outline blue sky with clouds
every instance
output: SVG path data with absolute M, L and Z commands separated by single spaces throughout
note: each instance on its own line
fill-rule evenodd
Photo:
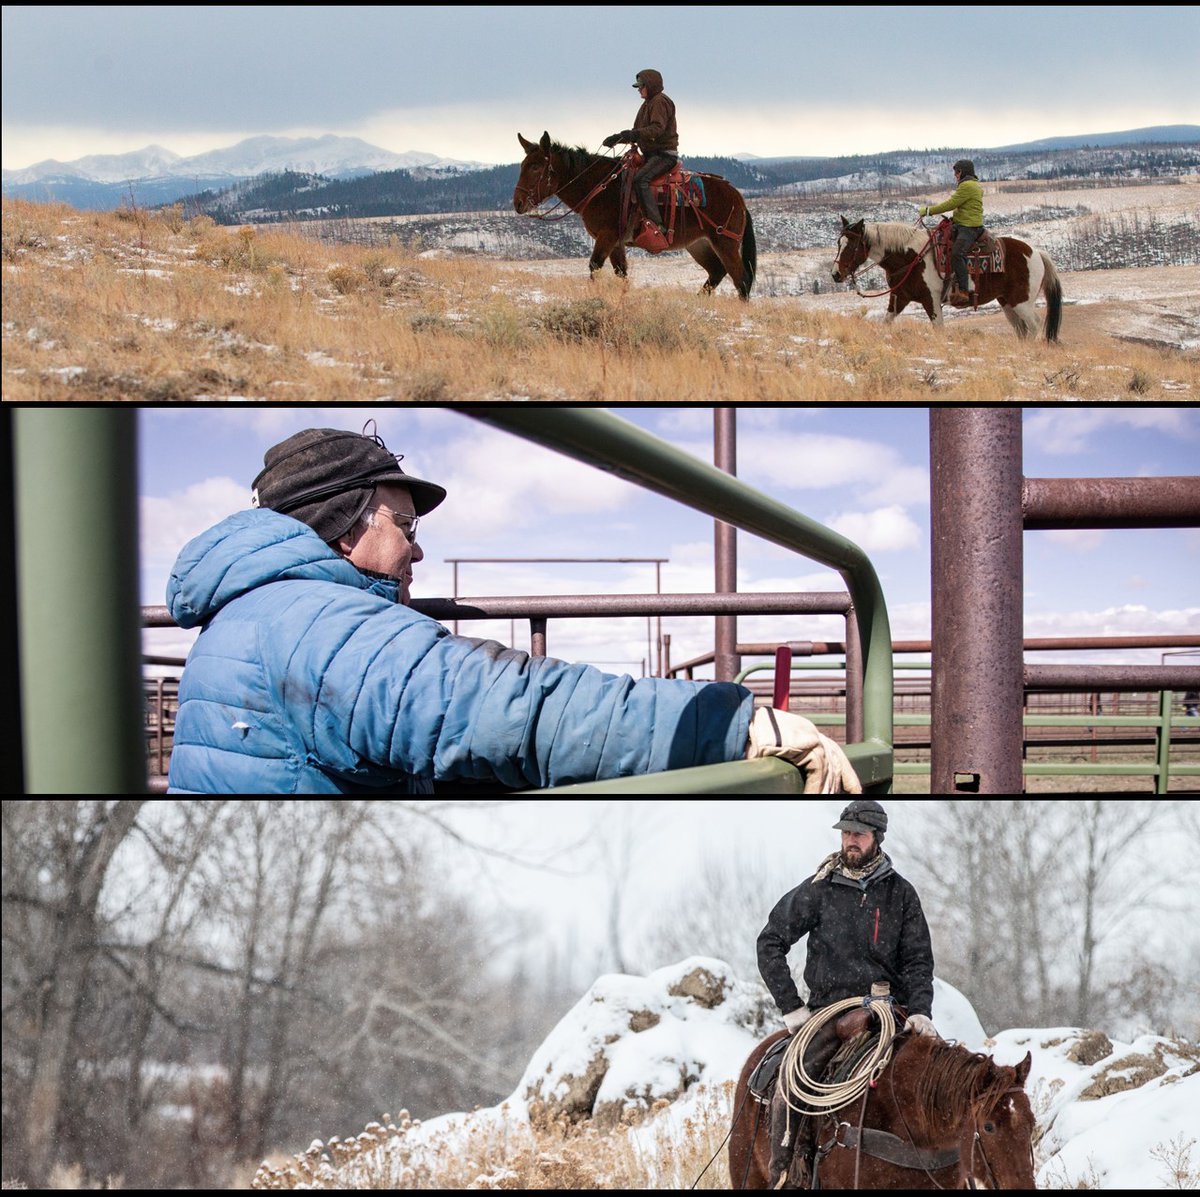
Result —
M 452 594 L 451 557 L 624 556 L 669 558 L 661 577 L 664 591 L 713 590 L 713 529 L 709 518 L 446 408 L 179 408 L 143 409 L 139 414 L 144 602 L 161 603 L 171 564 L 185 541 L 249 502 L 249 488 L 267 448 L 306 426 L 360 429 L 369 418 L 410 473 L 446 485 L 450 497 L 421 524 L 424 554 L 412 588 L 415 598 Z M 742 408 L 738 414 L 738 471 L 740 478 L 858 542 L 874 560 L 882 582 L 896 640 L 929 638 L 928 412 L 923 408 L 865 408 Z M 1025 535 L 1026 636 L 1200 633 L 1200 531 L 1192 530 L 1030 532 Z M 1193 409 L 1140 407 L 1027 409 L 1024 416 L 1025 473 L 1028 477 L 1191 475 L 1200 459 L 1200 412 Z M 459 595 L 653 592 L 654 568 L 647 565 L 521 565 L 462 565 Z M 548 651 L 568 659 L 612 663 L 613 671 L 637 673 L 646 654 L 646 620 L 551 622 Z M 745 534 L 738 539 L 740 590 L 842 590 L 838 574 Z M 622 407 L 617 415 L 711 462 L 713 415 L 708 408 Z M 841 621 L 833 617 L 786 620 L 758 616 L 742 620 L 742 640 L 841 639 Z M 664 619 L 675 661 L 712 649 L 711 619 Z M 528 647 L 528 628 L 506 623 L 461 628 Z M 184 651 L 191 634 L 147 632 L 152 651 Z M 1159 661 L 1158 652 L 1128 652 L 1118 659 Z
M 631 77 L 644 66 L 659 68 L 678 107 L 683 154 L 832 155 L 947 146 L 997 146 L 1047 137 L 1200 121 L 1197 75 L 1200 16 L 1197 6 L 975 6 L 950 10 L 884 6 L 692 6 L 684 12 L 652 6 L 285 6 L 5 6 L 3 10 L 3 166 L 15 170 L 52 157 L 65 162 L 93 153 L 124 153 L 155 143 L 188 156 L 258 135 L 354 135 L 397 153 L 417 150 L 483 162 L 517 162 L 516 131 L 595 146 L 606 134 L 628 125 L 637 107 Z

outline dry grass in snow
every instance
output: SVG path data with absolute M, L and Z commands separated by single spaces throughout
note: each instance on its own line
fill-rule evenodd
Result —
M 185 222 L 177 211 L 97 213 L 5 199 L 3 211 L 3 398 L 7 400 L 259 400 L 312 402 L 526 400 L 621 402 L 890 401 L 1188 401 L 1200 394 L 1200 271 L 1179 267 L 1064 274 L 1065 308 L 1061 344 L 1018 341 L 994 304 L 977 312 L 951 313 L 939 332 L 911 308 L 892 327 L 881 324 L 885 301 L 847 294 L 771 295 L 769 286 L 746 305 L 726 285 L 711 299 L 694 294 L 704 277 L 689 257 L 676 253 L 652 259 L 634 250 L 628 283 L 606 274 L 589 281 L 585 261 L 510 262 L 468 255 L 418 254 L 397 243 L 375 248 L 324 245 L 297 230 L 215 227 L 207 217 Z M 759 281 L 794 268 L 797 255 L 763 254 Z

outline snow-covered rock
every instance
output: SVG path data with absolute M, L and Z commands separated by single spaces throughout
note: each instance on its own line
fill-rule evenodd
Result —
M 1200 1168 L 1200 1153 L 1195 1153 L 1195 1141 L 1200 1135 L 1200 1047 L 1156 1036 L 1145 1035 L 1128 1044 L 1113 1041 L 1100 1031 L 1060 1028 L 1004 1031 L 984 1047 L 1001 1064 L 1015 1064 L 1032 1051 L 1033 1065 L 1027 1087 L 1041 1133 L 1039 1187 L 1088 1187 L 1108 1189 L 1167 1187 L 1167 1167 L 1154 1152 L 1170 1153 L 1172 1141 L 1193 1142 L 1194 1167 Z
M 551 1033 L 533 1057 L 510 1103 L 542 1103 L 551 1114 L 564 1113 L 574 1121 L 593 1117 L 606 1124 L 615 1123 L 628 1105 L 650 1106 L 658 1099 L 673 1101 L 699 1082 L 718 1083 L 735 1077 L 759 1040 L 778 1026 L 763 986 L 740 981 L 725 962 L 697 956 L 643 977 L 613 975 L 601 977 Z

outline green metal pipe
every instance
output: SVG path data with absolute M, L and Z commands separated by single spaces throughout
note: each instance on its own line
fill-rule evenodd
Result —
M 1163 690 L 1160 694 L 1160 708 L 1161 726 L 1158 733 L 1158 749 L 1157 753 L 1158 771 L 1156 793 L 1163 794 L 1168 793 L 1170 769 L 1170 758 L 1173 691 Z
M 555 787 L 551 790 L 524 792 L 530 794 L 553 792 L 557 797 L 596 794 L 734 795 L 759 794 L 802 794 L 804 775 L 794 766 L 778 758 L 760 758 L 570 785 Z
M 143 739 L 138 558 L 136 410 L 111 405 L 97 408 L 27 409 L 16 412 L 15 451 L 19 643 L 27 793 L 37 794 L 125 794 L 145 792 L 146 780 Z
M 1030 776 L 1149 776 L 1161 777 L 1161 768 L 1156 764 L 1123 764 L 1027 763 L 1023 763 L 1023 775 Z M 896 776 L 928 774 L 930 770 L 929 762 L 905 763 L 894 765 Z M 1173 766 L 1171 772 L 1176 775 L 1200 776 L 1200 766 Z
M 874 567 L 861 549 L 846 538 L 780 502 L 600 408 L 575 409 L 505 405 L 472 407 L 464 413 L 625 479 L 837 570 L 847 582 L 863 646 L 864 690 L 864 736 L 867 741 L 890 747 L 892 743 L 892 690 L 893 665 L 890 628 L 883 593 Z

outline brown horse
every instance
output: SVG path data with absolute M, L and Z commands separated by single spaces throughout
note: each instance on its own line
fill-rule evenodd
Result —
M 627 277 L 626 247 L 635 230 L 622 231 L 620 162 L 608 156 L 593 154 L 581 147 L 569 148 L 551 140 L 547 131 L 537 144 L 517 135 L 525 154 L 512 202 L 517 213 L 530 214 L 550 196 L 556 196 L 581 218 L 594 243 L 588 266 L 593 275 L 609 260 L 618 277 Z M 756 246 L 753 222 L 740 193 L 723 177 L 701 173 L 706 204 L 698 208 L 684 203 L 678 210 L 672 246 L 685 249 L 709 274 L 702 293 L 711 293 L 728 274 L 743 301 L 749 298 L 756 271 Z
M 897 223 L 865 223 L 862 219 L 852 224 L 842 217 L 842 232 L 839 239 L 833 277 L 837 283 L 851 278 L 867 261 L 881 266 L 887 278 L 889 299 L 887 321 L 893 320 L 910 302 L 920 303 L 933 323 L 941 325 L 942 280 L 937 270 L 928 229 Z M 1034 309 L 1037 297 L 1043 290 L 1048 304 L 1044 330 L 1046 341 L 1057 341 L 1062 311 L 1062 287 L 1055 267 L 1048 255 L 1013 237 L 998 237 L 1005 250 L 1004 271 L 981 273 L 974 277 L 980 305 L 996 299 L 1009 322 L 1021 338 L 1036 334 L 1042 322 Z
M 1032 1065 L 1032 1054 L 1016 1067 L 1000 1067 L 990 1058 L 930 1037 L 903 1034 L 897 1039 L 892 1061 L 864 1103 L 820 1117 L 817 1134 L 819 1187 L 823 1189 L 925 1189 L 944 1188 L 1035 1189 L 1032 1141 L 1035 1120 L 1024 1087 Z M 767 1189 L 770 1169 L 769 1112 L 749 1096 L 748 1081 L 768 1049 L 788 1033 L 779 1032 L 757 1047 L 744 1068 L 736 1089 L 734 1127 L 728 1144 L 732 1186 L 736 1189 Z M 860 1124 L 881 1136 L 865 1135 L 861 1157 L 855 1145 Z M 906 1166 L 880 1157 L 908 1158 Z

